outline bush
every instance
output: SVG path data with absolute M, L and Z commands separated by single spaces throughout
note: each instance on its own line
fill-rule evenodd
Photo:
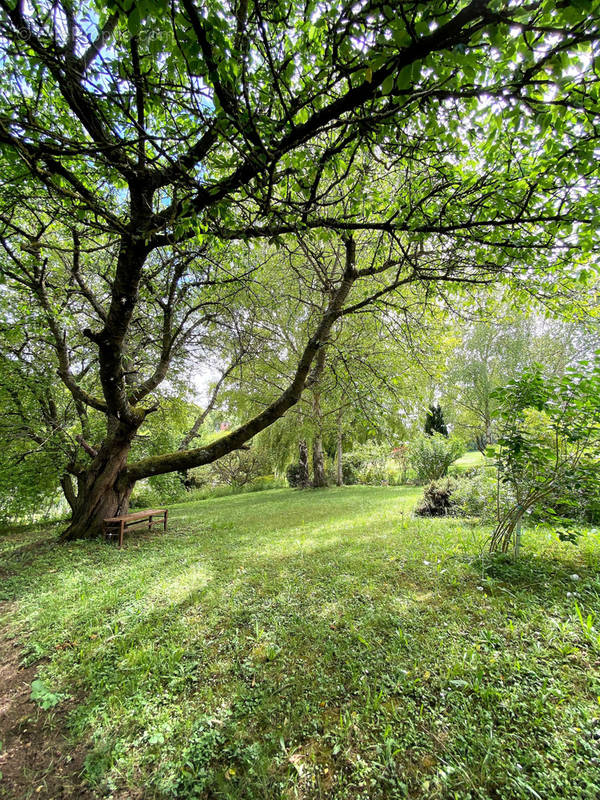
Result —
M 380 485 L 383 483 L 389 483 L 389 471 L 385 462 L 381 463 L 373 462 L 366 462 L 358 472 L 357 476 L 359 484 L 370 485 Z
M 191 502 L 230 496 L 247 493 L 251 493 L 273 489 L 285 488 L 285 481 L 272 475 L 267 476 L 261 476 L 251 483 L 241 487 L 222 484 L 214 486 L 206 486 L 192 490 L 185 495 L 185 502 Z
M 499 402 L 498 415 L 500 419 L 496 463 L 501 480 L 513 488 L 516 502 L 501 513 L 490 543 L 491 551 L 507 552 L 514 540 L 517 556 L 520 542 L 518 533 L 523 515 L 541 509 L 544 517 L 558 524 L 570 519 L 555 512 L 550 498 L 556 499 L 555 506 L 564 511 L 579 513 L 585 509 L 587 496 L 592 499 L 591 514 L 595 514 L 595 500 L 600 492 L 598 452 L 600 448 L 600 407 L 597 402 L 600 391 L 600 365 L 595 362 L 581 361 L 567 369 L 561 378 L 545 376 L 540 365 L 535 365 L 504 387 L 495 390 L 494 396 Z
M 402 442 L 396 445 L 392 450 L 391 457 L 395 472 L 396 470 L 395 481 L 396 485 L 402 485 L 407 483 L 409 474 L 410 462 L 409 456 L 410 456 L 408 443 Z
M 134 489 L 130 504 L 132 508 L 146 508 L 154 506 L 177 502 L 187 498 L 187 492 L 179 473 L 169 473 L 164 475 L 154 476 L 139 482 Z
M 485 520 L 491 520 L 496 516 L 497 498 L 497 483 L 495 477 L 483 468 L 472 470 L 467 475 L 454 479 L 451 500 L 451 514 L 455 516 L 468 517 L 478 517 Z M 508 487 L 501 486 L 501 503 L 505 503 L 510 499 L 507 497 Z
M 247 492 L 254 492 L 274 489 L 285 488 L 285 484 L 284 480 L 273 475 L 263 475 L 254 479 L 248 486 L 244 487 Z
M 130 501 L 130 509 L 136 509 L 149 508 L 154 506 L 161 505 L 162 501 L 157 492 L 153 490 L 150 486 L 137 484 L 133 492 Z
M 346 485 L 362 484 L 369 485 L 380 485 L 384 483 L 395 485 L 400 483 L 402 470 L 399 464 L 392 460 L 392 454 L 388 445 L 381 445 L 371 442 L 360 445 L 355 445 L 352 451 L 344 454 L 342 461 L 343 478 Z
M 290 488 L 298 488 L 300 484 L 300 478 L 301 468 L 299 463 L 292 463 L 287 467 L 286 472 L 286 479 L 288 484 Z
M 256 448 L 248 448 L 233 451 L 213 462 L 207 469 L 209 481 L 214 484 L 224 484 L 235 487 L 247 486 L 270 469 L 267 456 Z
M 245 459 L 246 452 L 244 450 L 242 458 L 228 459 L 218 470 L 211 465 L 188 476 L 187 486 L 184 484 L 180 473 L 171 473 L 146 479 L 137 484 L 132 495 L 130 505 L 132 509 L 146 508 L 165 505 L 170 503 L 183 502 L 235 494 L 241 491 L 260 491 L 265 489 L 280 488 L 284 485 L 282 479 L 276 479 L 273 475 L 253 474 L 256 464 L 255 460 Z
M 600 475 L 595 464 L 585 461 L 575 467 L 568 476 L 561 476 L 541 503 L 533 509 L 533 514 L 537 519 L 555 522 L 559 524 L 577 523 L 586 524 L 597 524 L 600 520 Z
M 482 467 L 470 471 L 467 475 L 432 482 L 425 487 L 423 497 L 414 512 L 421 516 L 440 516 L 449 515 L 459 517 L 474 517 L 490 522 L 496 519 L 498 498 L 497 494 L 498 488 L 496 479 L 486 468 Z M 501 483 L 499 501 L 502 508 L 514 503 L 514 497 L 510 486 Z
M 464 453 L 464 446 L 462 442 L 454 437 L 446 438 L 442 434 L 436 433 L 431 436 L 421 435 L 410 444 L 410 461 L 416 472 L 417 483 L 425 483 L 438 480 L 446 476 L 449 466 Z
M 344 455 L 342 459 L 342 465 L 343 483 L 349 486 L 358 484 L 358 473 L 356 465 Z

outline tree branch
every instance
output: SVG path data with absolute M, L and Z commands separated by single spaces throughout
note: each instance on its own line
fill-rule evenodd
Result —
M 342 279 L 327 308 L 321 317 L 314 334 L 310 338 L 303 352 L 292 380 L 279 397 L 264 410 L 246 423 L 225 436 L 201 448 L 151 457 L 132 464 L 126 468 L 122 477 L 123 483 L 132 482 L 148 476 L 174 471 L 180 471 L 207 464 L 234 450 L 238 449 L 256 435 L 282 416 L 299 401 L 314 361 L 320 350 L 325 345 L 334 322 L 339 318 L 345 301 L 356 279 L 354 259 L 348 256 Z M 346 244 L 346 252 L 353 253 L 354 243 L 350 238 Z

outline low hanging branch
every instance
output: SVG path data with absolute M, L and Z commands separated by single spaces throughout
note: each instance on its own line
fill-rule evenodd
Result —
M 246 423 L 225 436 L 201 448 L 150 457 L 127 466 L 121 478 L 122 483 L 131 483 L 146 477 L 176 471 L 181 471 L 208 464 L 234 450 L 239 448 L 282 416 L 299 401 L 306 384 L 311 382 L 311 367 L 321 351 L 325 346 L 334 323 L 341 316 L 345 302 L 358 276 L 355 268 L 356 250 L 354 239 L 350 237 L 345 240 L 345 266 L 342 279 L 322 316 L 315 332 L 310 338 L 301 356 L 294 376 L 290 384 L 272 404 Z

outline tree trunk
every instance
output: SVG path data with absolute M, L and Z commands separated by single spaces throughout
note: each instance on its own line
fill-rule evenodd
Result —
M 324 464 L 324 458 L 321 435 L 318 433 L 314 435 L 312 451 L 313 476 L 313 480 L 312 484 L 313 488 L 321 488 L 327 486 Z
M 309 487 L 310 483 L 308 460 L 308 447 L 306 441 L 303 439 L 299 441 L 299 469 L 298 484 L 299 488 L 305 489 Z
M 312 484 L 313 488 L 321 488 L 327 486 L 324 465 L 324 458 L 322 442 L 322 418 L 319 394 L 316 390 L 313 390 L 312 408 L 313 414 L 313 420 L 316 430 L 313 438 L 312 449 L 313 483 Z
M 128 512 L 130 498 L 135 482 L 123 481 L 123 472 L 135 430 L 118 422 L 113 433 L 102 445 L 97 456 L 78 481 L 79 489 L 73 509 L 71 522 L 60 538 L 64 541 L 85 538 L 91 538 L 101 535 L 104 519 Z
M 77 496 L 75 492 L 71 475 L 65 473 L 60 479 L 60 483 L 64 496 L 72 512 L 75 507 L 77 502 Z
M 337 431 L 337 444 L 336 457 L 337 467 L 336 482 L 337 486 L 343 486 L 343 446 L 342 423 L 342 411 L 340 410 L 337 420 L 338 424 Z
M 355 244 L 352 238 L 345 240 L 346 262 L 343 278 L 302 353 L 292 381 L 276 400 L 251 419 L 225 436 L 198 448 L 148 457 L 127 466 L 127 459 L 133 438 L 149 410 L 138 409 L 130 404 L 123 392 L 123 381 L 114 381 L 115 375 L 121 376 L 120 365 L 117 356 L 119 341 L 113 341 L 113 347 L 103 344 L 100 336 L 87 332 L 87 336 L 100 343 L 101 378 L 107 405 L 100 410 L 117 409 L 109 418 L 107 438 L 87 470 L 78 477 L 79 489 L 71 523 L 61 536 L 63 541 L 100 535 L 104 518 L 127 512 L 132 489 L 137 481 L 150 476 L 185 470 L 211 463 L 223 456 L 243 446 L 257 434 L 281 417 L 298 402 L 306 385 L 313 385 L 313 364 L 321 352 L 335 322 L 339 319 L 346 299 L 358 275 L 355 269 Z M 325 484 L 321 438 L 318 437 L 317 477 Z M 132 290 L 135 276 L 128 276 L 128 286 L 118 288 L 122 296 L 133 297 Z M 120 317 L 118 325 L 114 325 L 118 334 L 122 327 Z M 126 406 L 126 415 L 118 410 Z M 88 403 L 97 409 L 99 403 Z

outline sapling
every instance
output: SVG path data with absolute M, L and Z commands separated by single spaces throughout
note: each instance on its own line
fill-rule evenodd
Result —
M 570 368 L 562 378 L 546 378 L 539 364 L 523 373 L 521 377 L 496 391 L 495 395 L 499 402 L 500 434 L 494 451 L 498 473 L 498 488 L 501 482 L 511 487 L 515 502 L 503 507 L 498 503 L 498 522 L 492 535 L 490 547 L 491 551 L 507 552 L 513 541 L 515 556 L 519 555 L 521 544 L 521 525 L 524 515 L 557 491 L 564 493 L 566 502 L 569 483 L 576 482 L 579 474 L 590 474 L 590 466 L 596 467 L 600 439 L 600 365 L 583 361 Z

